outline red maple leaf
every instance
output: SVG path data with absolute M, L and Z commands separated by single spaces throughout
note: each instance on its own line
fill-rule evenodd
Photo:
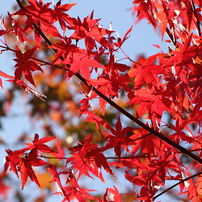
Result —
M 99 148 L 98 145 L 91 143 L 90 142 L 92 138 L 92 135 L 88 135 L 85 139 L 84 142 L 80 141 L 79 145 L 69 149 L 70 150 L 75 152 L 70 154 L 73 156 L 69 158 L 68 158 L 67 162 L 69 163 L 72 162 L 74 169 L 78 169 L 79 173 L 79 177 L 80 177 L 84 174 L 92 178 L 89 173 L 90 172 L 94 175 L 98 177 L 103 181 L 104 181 L 102 174 L 100 171 L 101 167 L 102 167 L 110 174 L 114 176 L 112 172 L 111 168 L 110 168 L 105 156 L 104 156 L 102 152 Z
M 129 36 L 129 34 L 132 30 L 132 25 L 127 31 L 124 36 L 122 40 L 119 36 L 117 39 L 117 43 L 114 43 L 116 46 L 120 48 L 123 44 L 129 37 L 128 34 Z
M 87 113 L 89 108 L 91 108 L 91 106 L 90 99 L 88 98 L 84 98 L 79 102 L 81 105 L 81 106 L 79 110 L 80 112 L 80 116 L 85 113 Z
M 0 70 L 0 77 L 1 77 L 12 79 L 14 80 L 15 78 L 14 77 L 9 75 L 5 73 Z M 3 87 L 3 83 L 1 78 L 0 79 L 0 85 L 2 89 Z
M 29 152 L 30 153 L 24 153 L 28 150 L 24 148 L 25 149 L 17 150 L 13 152 L 10 150 L 6 150 L 6 151 L 8 154 L 7 158 L 6 156 L 6 161 L 4 167 L 4 172 L 6 172 L 8 168 L 8 167 L 19 177 L 18 172 L 20 173 L 20 177 L 22 182 L 22 189 L 23 189 L 27 181 L 28 177 L 33 181 L 39 186 L 40 186 L 36 176 L 32 168 L 32 166 L 41 166 L 49 164 L 38 158 L 37 159 L 38 154 L 37 149 L 34 149 Z
M 155 2 L 154 2 L 150 0 L 148 1 L 134 0 L 133 3 L 133 4 L 137 4 L 138 5 L 134 5 L 134 11 L 137 15 L 137 22 L 138 22 L 143 19 L 146 18 L 154 27 L 155 28 L 156 28 L 157 20 L 155 17 L 155 15 L 154 11 L 157 10 L 155 6 Z
M 115 153 L 118 157 L 120 160 L 122 149 L 128 148 L 126 147 L 131 144 L 132 146 L 134 143 L 134 142 L 128 135 L 129 131 L 134 130 L 130 127 L 122 128 L 122 125 L 120 120 L 120 116 L 119 115 L 117 122 L 115 126 L 115 129 L 111 128 L 110 131 L 111 129 L 112 134 L 108 132 L 106 132 L 107 136 L 106 139 L 110 141 L 104 146 L 107 148 L 114 148 Z
M 40 139 L 39 140 L 39 135 L 37 134 L 36 133 L 34 139 L 33 143 L 24 143 L 28 146 L 24 149 L 29 150 L 38 149 L 36 150 L 40 151 L 44 153 L 55 153 L 55 150 L 52 149 L 43 143 L 46 143 L 53 140 L 54 139 L 56 138 L 54 137 L 44 137 Z
M 34 149 L 38 151 L 36 152 L 48 153 L 54 155 L 54 156 L 59 158 L 60 159 L 64 158 L 64 151 L 61 146 L 58 138 L 55 137 L 44 137 L 39 139 L 39 138 L 38 134 L 35 134 L 35 137 L 33 143 L 24 143 L 28 146 L 23 149 L 28 150 L 34 150 Z M 56 151 L 48 146 L 43 143 L 45 143 L 49 142 L 55 139 L 56 138 L 56 141 L 57 151 Z
M 21 159 L 20 156 L 23 155 L 26 150 L 20 150 L 14 151 L 14 152 L 9 149 L 6 150 L 6 151 L 8 155 L 8 156 L 5 157 L 4 172 L 6 172 L 10 166 L 10 170 L 14 172 L 17 176 L 18 177 L 19 177 L 18 172 L 18 165 Z
M 109 98 L 113 98 L 118 95 L 119 83 L 116 82 L 116 80 L 112 80 L 112 81 L 108 78 L 104 78 L 100 77 L 97 79 L 91 79 L 89 83 L 98 88 L 100 92 L 102 92 L 105 96 L 106 94 Z M 99 98 L 99 102 L 100 108 L 102 112 L 103 115 L 105 115 L 105 110 L 107 102 L 103 99 L 100 96 Z M 93 91 L 90 97 L 92 100 L 95 97 L 97 97 L 97 94 L 94 92 Z
M 160 119 L 163 113 L 163 111 L 166 111 L 171 112 L 172 110 L 171 106 L 172 102 L 167 98 L 163 96 L 163 91 L 159 90 L 155 91 L 153 91 L 146 89 L 140 89 L 135 92 L 135 97 L 132 98 L 129 103 L 135 104 L 139 104 L 138 108 L 137 109 L 137 116 L 140 117 L 146 113 L 147 112 L 154 118 L 158 120 Z
M 81 74 L 86 80 L 89 80 L 91 71 L 90 68 L 106 68 L 94 59 L 93 58 L 94 55 L 92 54 L 89 55 L 85 49 L 79 49 L 79 51 L 73 52 L 68 58 L 63 61 L 64 65 L 65 64 L 71 65 L 70 66 L 69 70 L 73 73 L 77 73 L 79 70 Z
M 70 38 L 64 37 L 63 40 L 59 40 L 61 41 L 57 43 L 50 46 L 50 48 L 51 48 L 57 51 L 56 55 L 55 53 L 55 58 L 53 63 L 55 64 L 60 63 L 62 63 L 62 58 L 66 58 L 65 59 L 68 57 L 69 53 L 71 53 L 79 51 L 79 49 L 76 45 L 72 44 L 71 43 L 72 40 Z
M 88 199 L 92 199 L 90 200 L 97 199 L 86 192 L 92 191 L 96 191 L 94 190 L 86 189 L 79 186 L 78 181 L 72 173 L 70 173 L 67 181 L 65 182 L 71 184 L 71 186 L 68 186 L 64 187 L 65 192 L 66 190 L 66 195 L 64 200 L 62 201 L 69 201 L 71 199 L 75 198 L 79 201 L 84 202 Z
M 103 202 L 108 202 L 109 200 L 109 198 L 113 198 L 113 201 L 116 202 L 123 202 L 121 196 L 121 195 L 118 190 L 115 186 L 114 187 L 113 185 L 114 189 L 110 188 L 107 188 L 105 194 L 103 196 Z M 110 197 L 110 194 L 107 193 L 110 192 L 111 193 L 113 197 Z M 111 199 L 110 201 L 112 202 Z
M 16 59 L 13 60 L 17 62 L 18 63 L 14 66 L 18 68 L 15 71 L 15 82 L 18 78 L 19 80 L 23 74 L 27 80 L 33 85 L 35 86 L 35 83 L 32 76 L 32 72 L 37 70 L 43 72 L 43 71 L 40 66 L 37 65 L 31 58 L 34 53 L 36 49 L 36 47 L 31 49 L 30 49 L 23 53 L 21 51 L 17 50 L 16 53 Z
M 58 21 L 59 21 L 59 23 L 63 31 L 65 31 L 68 25 L 67 25 L 68 23 L 71 27 L 75 25 L 72 22 L 73 18 L 71 18 L 68 14 L 64 13 L 69 10 L 75 5 L 76 5 L 76 3 L 68 4 L 61 5 L 61 0 L 59 0 L 54 8 L 54 10 L 51 16 L 53 18 L 53 22 Z
M 21 43 L 22 41 L 22 43 L 26 41 L 28 42 L 29 40 L 26 33 L 24 29 L 25 28 L 21 26 L 21 22 L 19 22 L 16 20 L 15 19 L 9 12 L 8 15 L 10 18 L 12 22 L 12 26 L 13 25 L 11 29 L 7 30 L 7 32 L 15 34 L 15 37 L 16 35 Z
M 118 93 L 120 89 L 123 90 L 130 91 L 130 90 L 127 85 L 127 81 L 128 82 L 130 78 L 129 79 L 128 75 L 122 76 L 121 74 L 121 76 L 117 73 L 114 72 L 118 69 L 119 71 L 123 71 L 128 69 L 128 67 L 129 66 L 116 63 L 113 64 L 115 69 L 111 75 L 104 75 L 103 77 L 101 76 L 96 79 L 90 79 L 89 84 L 90 84 L 95 87 L 103 94 L 107 97 L 111 99 L 115 98 L 113 97 L 118 97 Z M 99 97 L 99 103 L 102 114 L 105 115 L 105 112 L 107 101 L 105 100 L 101 97 Z M 97 95 L 95 92 L 92 92 L 90 98 L 91 99 L 92 99 L 98 96 Z
M 93 11 L 90 15 L 85 18 L 84 18 L 83 22 L 82 22 L 79 17 L 73 28 L 75 31 L 71 36 L 72 39 L 76 39 L 80 40 L 81 39 L 85 39 L 85 44 L 88 51 L 90 52 L 94 49 L 92 48 L 96 48 L 96 44 L 95 41 L 96 41 L 102 45 L 102 46 L 107 47 L 109 46 L 107 39 L 103 36 L 110 34 L 114 32 L 100 27 L 99 23 L 98 23 L 100 19 L 93 19 Z
M 134 68 L 130 70 L 129 71 L 128 73 L 131 78 L 135 78 L 134 79 L 135 88 L 137 89 L 141 88 L 144 83 L 144 82 L 148 84 L 157 84 L 158 80 L 158 79 L 157 75 L 163 73 L 164 69 L 159 65 L 157 65 L 155 64 L 156 58 L 157 55 L 153 55 L 146 59 L 143 58 L 143 57 L 139 59 L 138 64 L 137 63 L 133 66 Z
M 13 151 L 9 150 L 5 150 L 8 154 L 8 156 L 6 156 L 6 162 L 4 166 L 4 172 L 6 172 L 9 167 L 18 177 L 18 173 L 20 173 L 20 177 L 22 182 L 22 189 L 23 189 L 27 181 L 28 177 L 33 181 L 39 186 L 41 186 L 40 185 L 36 176 L 33 170 L 33 166 L 36 167 L 40 166 L 49 165 L 50 164 L 44 161 L 39 158 L 40 157 L 39 152 L 50 153 L 56 156 L 59 155 L 60 157 L 63 156 L 63 152 L 61 148 L 57 142 L 57 148 L 58 146 L 59 153 L 52 149 L 46 145 L 44 143 L 48 142 L 56 138 L 52 137 L 44 137 L 40 139 L 39 138 L 38 134 L 35 134 L 35 137 L 33 143 L 26 143 L 28 146 L 20 150 Z
M 33 29 L 33 25 L 36 24 L 40 27 L 42 31 L 46 33 L 47 35 L 52 36 L 60 37 L 61 36 L 58 31 L 56 27 L 54 25 L 53 12 L 55 15 L 55 11 L 50 8 L 49 7 L 51 3 L 42 4 L 44 3 L 41 1 L 31 0 L 27 0 L 29 3 L 30 4 L 26 6 L 17 11 L 18 12 L 13 13 L 13 15 L 25 15 L 27 16 L 27 20 L 25 24 L 25 30 Z
M 24 155 L 19 163 L 19 169 L 22 185 L 22 189 L 23 189 L 27 181 L 28 177 L 40 187 L 39 181 L 38 180 L 33 170 L 32 166 L 43 166 L 48 164 L 48 163 L 36 157 L 38 156 L 37 152 L 37 149 L 33 149 L 28 153 Z
M 87 114 L 86 121 L 88 121 L 94 123 L 95 123 L 97 130 L 102 134 L 101 126 L 99 125 L 101 125 L 105 128 L 110 130 L 111 128 L 111 126 L 104 120 L 99 116 L 90 111 L 89 111 L 85 114 Z

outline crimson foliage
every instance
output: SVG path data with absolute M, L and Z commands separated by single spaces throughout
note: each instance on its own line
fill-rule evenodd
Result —
M 50 3 L 45 3 L 41 0 L 27 0 L 27 4 L 23 5 L 20 0 L 16 0 L 20 8 L 12 14 L 8 13 L 8 17 L 12 25 L 3 24 L 4 29 L 0 30 L 0 35 L 5 38 L 1 42 L 1 53 L 11 50 L 15 55 L 14 77 L 0 70 L 0 84 L 3 88 L 2 76 L 27 92 L 35 95 L 45 101 L 47 95 L 40 93 L 29 85 L 36 87 L 34 74 L 37 70 L 43 72 L 49 65 L 50 71 L 59 70 L 53 74 L 63 74 L 61 83 L 76 77 L 82 82 L 81 89 L 83 96 L 79 102 L 80 106 L 78 117 L 84 118 L 86 122 L 94 123 L 98 132 L 94 134 L 90 133 L 75 146 L 68 148 L 68 156 L 65 156 L 65 150 L 57 137 L 41 137 L 36 133 L 32 143 L 26 143 L 26 147 L 15 151 L 8 149 L 5 164 L 4 171 L 11 170 L 19 177 L 24 188 L 29 178 L 40 187 L 40 183 L 34 169 L 36 167 L 44 167 L 50 175 L 51 181 L 56 183 L 58 190 L 57 194 L 63 195 L 62 201 L 70 201 L 75 198 L 79 201 L 124 201 L 124 196 L 130 197 L 125 200 L 150 202 L 155 200 L 162 194 L 172 189 L 166 186 L 166 182 L 172 180 L 177 182 L 174 186 L 179 186 L 179 194 L 186 194 L 190 201 L 201 201 L 201 149 L 201 115 L 202 79 L 201 75 L 202 59 L 202 38 L 200 25 L 202 21 L 202 3 L 198 0 L 184 0 L 178 1 L 150 0 L 144 1 L 138 0 L 132 1 L 131 8 L 138 22 L 144 18 L 160 33 L 163 41 L 166 33 L 169 39 L 165 41 L 169 44 L 167 52 L 163 52 L 159 46 L 155 45 L 160 50 L 157 54 L 147 57 L 141 56 L 134 61 L 126 55 L 126 59 L 131 63 L 127 65 L 117 61 L 115 56 L 117 51 L 123 52 L 122 46 L 129 37 L 133 27 L 128 29 L 123 38 L 117 37 L 114 31 L 101 27 L 98 19 L 94 19 L 93 12 L 83 19 L 72 17 L 66 13 L 76 4 L 62 4 L 61 0 L 54 6 Z M 96 191 L 84 188 L 79 185 L 80 177 L 85 176 L 90 179 L 96 177 L 104 182 L 104 171 L 116 179 L 120 178 L 119 170 L 123 170 L 122 175 L 131 185 L 130 192 L 124 193 L 116 187 L 106 189 L 102 196 L 88 193 Z M 107 105 L 110 105 L 123 115 L 130 119 L 134 124 L 125 127 L 118 115 L 114 127 L 107 119 Z M 46 50 L 51 50 L 53 54 L 50 61 L 41 59 L 38 53 L 44 47 L 44 41 L 47 45 Z M 7 38 L 11 40 L 11 35 L 13 40 L 19 41 L 14 47 L 9 46 Z M 97 143 L 92 140 L 99 133 L 101 137 L 101 143 Z M 45 143 L 56 140 L 56 145 L 53 149 Z M 93 104 L 98 97 L 99 103 L 99 109 L 94 109 Z M 183 162 L 182 153 L 190 159 L 189 163 Z M 64 164 L 53 163 L 50 159 L 59 161 L 64 160 Z M 125 105 L 119 103 L 119 99 L 124 97 Z M 84 42 L 84 48 L 79 47 L 80 40 Z M 111 157 L 106 156 L 106 151 L 111 151 Z M 133 113 L 128 113 L 128 105 Z M 166 123 L 165 115 L 170 117 Z M 185 148 L 185 143 L 190 146 Z

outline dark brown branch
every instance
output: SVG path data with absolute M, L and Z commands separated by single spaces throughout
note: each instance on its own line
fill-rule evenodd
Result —
M 201 30 L 200 25 L 200 21 L 198 17 L 198 15 L 196 11 L 195 5 L 193 0 L 191 0 L 191 2 L 192 10 L 196 19 L 196 26 L 198 31 L 198 35 L 201 36 Z
M 55 159 L 60 160 L 68 159 L 68 157 L 62 157 L 64 158 L 60 157 L 56 157 L 48 156 L 40 155 L 41 158 L 51 159 Z
M 178 185 L 184 182 L 189 180 L 190 179 L 195 177 L 201 174 L 202 174 L 202 172 L 198 173 L 189 177 L 179 181 L 179 182 L 170 187 L 159 194 L 154 197 L 153 200 L 154 200 L 160 196 L 167 192 Z
M 152 157 L 156 157 L 154 156 L 128 156 L 126 157 L 106 157 L 106 159 L 119 159 L 117 160 L 124 159 L 130 159 L 141 158 Z M 42 158 L 51 159 L 64 160 L 69 158 L 70 157 L 65 157 L 63 158 L 59 157 L 47 156 L 41 155 L 40 157 Z
M 166 28 L 166 33 L 170 39 L 174 46 L 175 48 L 176 46 L 176 40 L 174 36 L 174 33 L 173 35 L 167 27 Z
M 99 96 L 103 99 L 109 104 L 120 112 L 128 118 L 146 130 L 150 133 L 164 141 L 168 144 L 185 154 L 189 157 L 193 159 L 195 161 L 201 164 L 202 164 L 202 159 L 194 154 L 190 152 L 186 149 L 162 134 L 163 133 L 158 132 L 152 128 L 142 122 L 124 109 L 118 105 L 113 101 L 107 97 L 97 89 L 94 87 L 89 85 L 85 79 L 78 73 L 76 73 L 75 76 L 81 81 L 88 87 L 89 87 Z M 35 24 L 34 27 L 38 33 L 38 34 L 42 36 L 42 37 L 46 42 L 49 46 L 53 44 L 50 41 L 44 34 L 39 27 Z M 16 0 L 21 9 L 25 9 L 21 3 L 20 0 Z M 56 54 L 57 51 L 52 49 Z M 61 59 L 63 59 L 62 57 Z M 65 71 L 67 71 L 66 69 Z

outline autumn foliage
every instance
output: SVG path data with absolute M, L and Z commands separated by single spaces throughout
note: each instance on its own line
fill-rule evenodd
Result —
M 11 52 L 15 63 L 12 74 L 0 70 L 0 85 L 3 89 L 4 82 L 12 83 L 9 93 L 2 103 L 4 115 L 8 112 L 13 100 L 14 90 L 22 89 L 27 95 L 30 119 L 43 123 L 44 134 L 33 133 L 26 136 L 22 136 L 22 140 L 26 145 L 20 149 L 6 148 L 4 171 L 0 175 L 0 184 L 4 189 L 4 194 L 8 195 L 10 188 L 3 180 L 9 175 L 8 171 L 12 171 L 20 180 L 22 189 L 28 185 L 29 179 L 43 189 L 49 189 L 53 193 L 62 196 L 61 201 L 70 201 L 76 198 L 79 202 L 92 201 L 113 201 L 117 202 L 126 201 L 142 201 L 147 202 L 158 201 L 160 196 L 170 193 L 174 199 L 178 197 L 182 200 L 195 202 L 202 201 L 202 182 L 201 178 L 202 152 L 202 138 L 201 134 L 202 104 L 202 38 L 201 34 L 202 12 L 202 2 L 198 0 L 172 0 L 168 1 L 160 0 L 136 0 L 131 3 L 131 11 L 134 18 L 134 25 L 145 18 L 168 46 L 167 51 L 163 51 L 158 44 L 153 45 L 158 49 L 157 53 L 148 57 L 141 55 L 135 59 L 129 58 L 122 48 L 125 41 L 129 40 L 133 28 L 129 27 L 124 36 L 120 37 L 111 27 L 107 29 L 100 26 L 100 19 L 94 19 L 93 12 L 83 19 L 72 17 L 67 12 L 77 4 L 62 4 L 61 0 L 56 3 L 45 3 L 41 0 L 29 0 L 25 1 L 15 0 L 19 8 L 14 12 L 9 14 L 2 19 L 0 54 L 2 58 L 5 52 Z M 99 180 L 104 183 L 109 180 L 129 182 L 130 186 L 125 192 L 114 185 L 98 192 L 89 186 L 81 186 L 80 182 L 85 178 Z M 52 127 L 53 122 L 66 133 L 67 139 L 75 137 L 78 141 L 69 142 L 57 136 L 57 130 Z M 122 52 L 124 58 L 116 58 L 117 52 Z M 43 176 L 47 181 L 44 185 Z

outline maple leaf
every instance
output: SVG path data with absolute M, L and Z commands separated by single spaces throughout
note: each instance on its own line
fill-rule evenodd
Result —
M 14 77 L 9 75 L 5 73 L 0 70 L 0 76 L 6 78 L 13 79 L 14 81 Z M 3 83 L 1 77 L 0 79 L 0 85 L 2 89 L 3 87 Z
M 93 13 L 92 11 L 91 15 L 84 18 L 83 22 L 78 18 L 77 22 L 76 22 L 74 27 L 73 27 L 75 31 L 71 36 L 72 39 L 76 39 L 80 40 L 81 39 L 85 39 L 85 44 L 88 51 L 89 52 L 91 52 L 96 46 L 96 45 L 95 41 L 99 42 L 102 46 L 107 47 L 109 46 L 107 39 L 103 36 L 106 35 L 113 33 L 114 32 L 100 27 L 98 21 L 99 23 L 99 19 L 93 19 Z
M 79 145 L 72 148 L 69 148 L 69 150 L 74 152 L 70 158 L 68 158 L 67 163 L 72 163 L 74 168 L 79 170 L 79 174 L 78 177 L 80 178 L 83 174 L 91 178 L 92 178 L 90 174 L 88 173 L 90 172 L 94 175 L 98 177 L 103 181 L 104 181 L 104 179 L 101 172 L 97 169 L 97 167 L 93 161 L 91 160 L 90 156 L 87 156 L 87 153 L 91 151 L 88 149 L 91 149 L 93 153 L 93 148 L 96 148 L 96 145 L 90 144 L 90 141 L 92 137 L 91 135 L 90 135 L 85 138 L 85 142 L 81 141 L 80 141 Z M 84 144 L 89 147 L 85 149 L 84 145 Z
M 123 201 L 121 197 L 121 195 L 118 190 L 115 186 L 112 187 L 115 189 L 109 188 L 107 188 L 105 194 L 103 196 L 104 202 L 108 202 L 109 200 L 108 201 L 109 197 L 111 199 L 113 198 L 113 201 L 116 202 L 122 202 Z M 110 197 L 111 196 L 107 193 L 110 192 L 111 193 L 113 197 Z M 111 200 L 109 201 L 112 202 Z
M 65 64 L 69 64 L 70 66 L 69 70 L 73 73 L 77 73 L 79 70 L 81 74 L 86 80 L 89 80 L 90 76 L 90 68 L 94 67 L 95 68 L 102 68 L 102 69 L 106 68 L 94 59 L 92 59 L 93 55 L 89 55 L 85 49 L 79 49 L 79 51 L 75 52 L 72 53 L 72 56 L 69 55 L 69 58 L 66 59 L 62 62 Z
M 153 55 L 146 59 L 142 58 L 138 61 L 138 64 L 134 64 L 133 69 L 129 70 L 128 75 L 132 78 L 134 78 L 135 89 L 137 89 L 141 88 L 144 83 L 156 85 L 158 81 L 157 76 L 157 75 L 163 73 L 164 69 L 164 68 L 159 65 L 154 64 L 156 59 L 156 55 Z
M 155 12 L 157 9 L 155 5 L 156 2 L 150 1 L 152 0 L 146 1 L 134 0 L 133 3 L 134 5 L 133 10 L 135 14 L 136 12 L 137 16 L 137 22 L 138 22 L 143 19 L 145 18 L 152 24 L 155 29 L 157 25 L 157 19 L 155 17 Z M 135 5 L 135 4 L 139 4 L 140 5 Z
M 122 40 L 119 36 L 117 39 L 117 43 L 115 43 L 113 44 L 120 48 L 123 44 L 129 37 L 128 34 L 129 36 L 129 34 L 132 30 L 132 25 L 127 31 L 124 36 Z
M 127 85 L 128 80 L 129 82 L 129 78 L 126 74 L 126 76 L 119 76 L 118 74 L 114 73 L 111 74 L 113 75 L 104 75 L 103 77 L 101 76 L 96 79 L 91 79 L 89 80 L 89 84 L 93 85 L 95 87 L 102 93 L 109 98 L 112 99 L 115 97 L 118 97 L 118 93 L 120 89 L 123 90 L 123 89 L 129 91 L 131 91 L 130 90 Z M 105 100 L 101 97 L 99 97 L 99 103 L 102 114 L 105 115 L 105 112 L 107 101 Z M 117 63 L 115 63 L 113 68 L 117 68 L 119 70 L 123 70 L 123 71 L 128 69 L 128 66 L 117 65 Z M 90 100 L 98 96 L 97 95 L 95 92 L 92 92 L 90 96 Z M 115 72 L 116 70 L 112 71 Z
M 102 92 L 105 96 L 106 94 L 109 98 L 113 98 L 118 95 L 118 93 L 119 85 L 115 85 L 117 84 L 117 82 L 113 80 L 111 81 L 110 79 L 106 78 L 99 77 L 98 79 L 91 79 L 89 83 L 94 86 L 98 86 L 97 87 L 101 93 Z M 103 115 L 105 115 L 105 110 L 107 102 L 103 99 L 100 96 L 99 100 L 100 108 L 102 112 Z M 93 91 L 89 99 L 92 99 L 98 95 L 94 92 Z
M 43 143 L 45 143 L 51 141 L 56 138 L 54 137 L 44 137 L 40 139 L 39 140 L 39 135 L 37 134 L 36 133 L 34 138 L 33 143 L 24 143 L 28 146 L 24 149 L 29 150 L 31 150 L 36 149 L 42 152 L 47 153 L 55 153 L 55 150 L 52 149 Z
M 111 128 L 112 127 L 108 124 L 110 123 L 108 123 L 99 116 L 90 111 L 89 111 L 85 114 L 87 114 L 86 121 L 88 121 L 94 123 L 95 123 L 96 127 L 101 134 L 103 135 L 101 130 L 101 126 L 99 125 L 101 125 L 105 128 L 110 130 Z
M 44 143 L 48 142 L 56 138 L 52 137 L 44 137 L 40 139 L 39 138 L 38 134 L 35 134 L 35 137 L 33 141 L 33 144 L 29 143 L 26 143 L 27 147 L 24 148 L 20 150 L 17 150 L 13 152 L 11 150 L 7 150 L 5 151 L 9 154 L 6 158 L 6 162 L 4 166 L 4 172 L 6 172 L 8 168 L 9 167 L 18 177 L 18 172 L 20 172 L 20 176 L 22 183 L 22 189 L 23 189 L 27 181 L 28 177 L 33 181 L 40 187 L 40 185 L 32 167 L 36 167 L 41 166 L 48 165 L 50 164 L 46 162 L 37 157 L 39 156 L 39 151 L 47 153 L 50 153 L 54 155 L 57 152 L 46 145 Z M 58 142 L 58 146 L 60 157 L 62 153 L 61 147 L 60 149 L 59 144 Z M 26 151 L 30 150 L 30 152 Z M 57 153 L 56 156 L 58 155 Z
M 23 149 L 30 150 L 36 150 L 44 153 L 48 153 L 51 154 L 56 157 L 60 159 L 61 161 L 63 157 L 64 159 L 64 151 L 61 146 L 58 138 L 55 137 L 44 137 L 39 139 L 39 135 L 37 134 L 36 133 L 34 139 L 33 143 L 24 143 L 28 146 Z M 49 142 L 55 139 L 56 138 L 56 141 L 57 151 L 56 151 L 48 146 L 43 143 L 45 143 Z
M 105 156 L 102 154 L 102 150 L 95 144 L 91 143 L 90 142 L 92 138 L 92 135 L 88 135 L 82 143 L 77 146 L 69 149 L 70 150 L 75 152 L 70 154 L 73 156 L 69 158 L 68 158 L 67 162 L 69 163 L 72 162 L 74 169 L 78 169 L 79 173 L 79 177 L 80 177 L 84 174 L 92 178 L 89 174 L 89 172 L 98 177 L 103 181 L 104 181 L 101 171 L 99 169 L 102 167 L 110 174 L 114 176 L 112 172 L 111 168 L 110 168 Z
M 32 168 L 32 166 L 41 166 L 46 165 L 48 164 L 44 161 L 38 158 L 36 158 L 37 154 L 36 155 L 37 151 L 36 150 L 32 150 L 30 153 L 25 155 L 21 160 L 19 167 L 20 174 L 22 185 L 22 189 L 23 189 L 27 181 L 28 177 L 40 187 L 39 181 L 38 180 Z
M 6 172 L 8 168 L 9 167 L 19 178 L 18 172 L 20 172 L 20 176 L 22 183 L 22 189 L 23 189 L 27 181 L 28 177 L 33 181 L 40 187 L 39 183 L 35 174 L 32 168 L 32 166 L 41 166 L 49 164 L 38 158 L 37 157 L 37 150 L 35 149 L 31 150 L 28 154 L 24 152 L 28 150 L 25 147 L 24 149 L 18 150 L 17 150 L 13 152 L 10 150 L 6 150 L 9 156 L 6 157 L 6 161 L 4 167 L 4 172 Z
M 42 4 L 44 3 L 41 1 L 31 0 L 27 0 L 29 3 L 30 4 L 22 8 L 16 12 L 11 15 L 23 15 L 27 16 L 27 22 L 26 20 L 25 30 L 33 29 L 33 25 L 36 24 L 40 27 L 42 31 L 46 33 L 47 35 L 52 36 L 61 37 L 57 29 L 53 24 L 54 23 L 54 19 L 52 18 L 53 14 L 54 11 L 50 8 L 49 7 L 51 3 Z
M 32 76 L 32 72 L 37 70 L 43 72 L 43 70 L 32 60 L 30 60 L 36 49 L 36 47 L 31 49 L 30 49 L 25 52 L 26 53 L 21 53 L 21 51 L 17 50 L 16 52 L 16 56 L 17 58 L 13 60 L 18 63 L 14 66 L 18 68 L 15 71 L 15 81 L 20 78 L 23 74 L 27 80 L 33 85 L 35 86 L 35 83 Z
M 135 97 L 131 99 L 129 103 L 135 104 L 139 104 L 138 108 L 137 109 L 137 116 L 140 117 L 142 116 L 147 112 L 151 113 L 152 117 L 154 114 L 155 118 L 155 119 L 159 120 L 161 118 L 163 111 L 166 111 L 171 112 L 172 110 L 171 106 L 172 102 L 168 99 L 169 98 L 163 97 L 163 92 L 159 90 L 153 92 L 147 89 L 140 89 L 135 92 Z
M 65 197 L 63 201 L 70 201 L 70 200 L 75 198 L 80 202 L 86 202 L 87 198 L 88 199 L 92 200 L 97 199 L 93 196 L 92 196 L 86 192 L 92 191 L 96 191 L 94 190 L 87 189 L 80 187 L 80 186 L 77 181 L 77 180 L 73 174 L 71 174 L 70 179 L 69 181 L 68 179 L 68 183 L 72 184 L 70 185 L 72 186 L 68 186 L 64 187 L 65 193 L 66 191 Z
M 120 116 L 119 115 L 117 122 L 115 126 L 115 129 L 112 128 L 110 129 L 112 133 L 113 134 L 106 132 L 107 136 L 106 139 L 110 141 L 106 144 L 105 148 L 114 148 L 115 153 L 118 157 L 120 160 L 121 154 L 121 149 L 127 148 L 127 146 L 131 144 L 132 146 L 134 143 L 134 141 L 128 136 L 129 131 L 134 130 L 130 127 L 127 127 L 123 129 L 122 130 L 122 125 L 120 120 Z
M 61 5 L 61 0 L 59 0 L 56 5 L 55 4 L 54 10 L 51 17 L 52 17 L 54 21 L 59 21 L 59 23 L 63 31 L 65 31 L 67 27 L 67 22 L 71 27 L 75 25 L 72 22 L 72 18 L 67 14 L 63 12 L 65 12 L 69 10 L 75 5 L 76 5 L 76 3 L 68 4 Z
M 9 16 L 12 22 L 13 27 L 7 31 L 10 33 L 13 33 L 17 38 L 21 43 L 22 41 L 22 43 L 26 41 L 27 43 L 29 40 L 25 31 L 24 26 L 23 28 L 21 24 L 22 22 L 15 20 L 15 19 L 8 11 L 8 16 Z
M 23 153 L 27 150 L 22 150 L 14 151 L 14 152 L 9 149 L 6 150 L 6 151 L 8 155 L 8 156 L 5 157 L 4 172 L 4 173 L 8 170 L 9 166 L 11 171 L 12 170 L 15 173 L 17 177 L 19 177 L 18 172 L 18 165 L 20 161 L 21 160 L 20 155 L 25 154 Z
M 177 45 L 178 48 L 176 50 L 172 51 L 172 55 L 164 65 L 165 67 L 171 65 L 176 65 L 177 67 L 176 72 L 176 76 L 178 76 L 182 70 L 183 68 L 183 66 L 187 66 L 192 63 L 193 57 L 194 59 L 197 55 L 198 51 L 198 46 L 194 45 L 195 46 L 191 46 L 192 37 L 192 33 L 186 40 L 184 43 L 184 44 L 178 42 Z
M 79 110 L 80 112 L 80 116 L 85 113 L 87 113 L 89 108 L 91 108 L 90 99 L 88 98 L 84 98 L 78 103 L 82 104 Z
M 56 55 L 55 53 L 55 58 L 53 64 L 62 63 L 61 61 L 61 57 L 63 58 L 67 58 L 70 52 L 71 53 L 79 51 L 79 48 L 75 45 L 71 44 L 71 39 L 66 37 L 65 36 L 63 40 L 60 40 L 60 42 L 52 45 L 49 47 L 57 51 Z

